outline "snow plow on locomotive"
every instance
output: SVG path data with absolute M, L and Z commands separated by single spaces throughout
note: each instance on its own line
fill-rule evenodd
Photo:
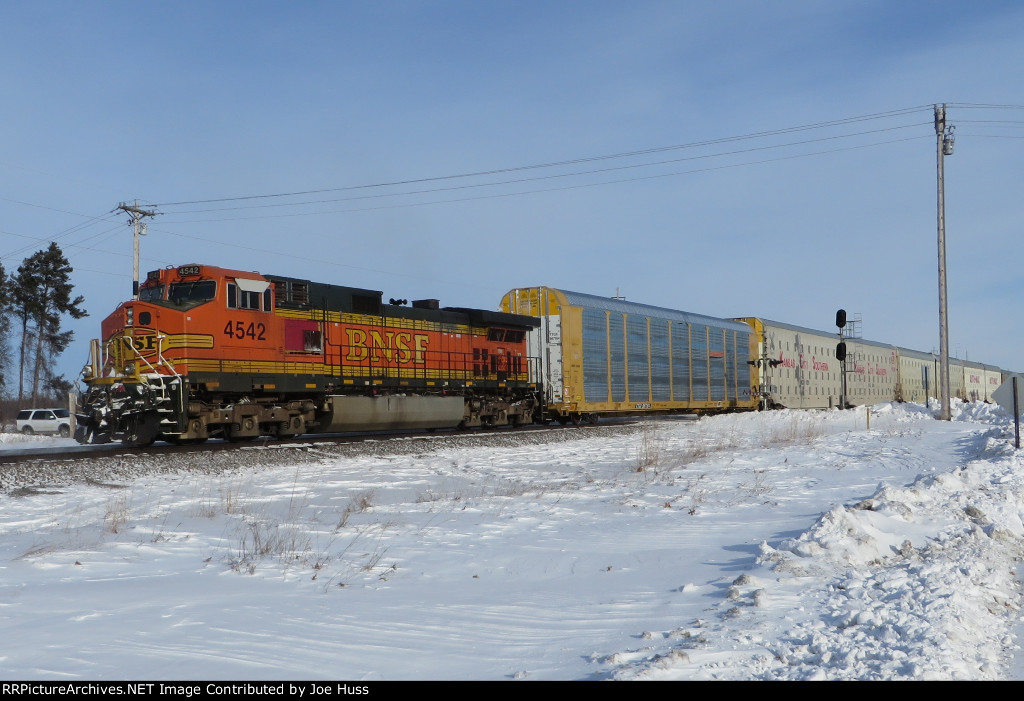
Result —
M 436 300 L 382 302 L 382 292 L 201 265 L 188 265 L 149 272 L 136 298 L 124 303 L 102 322 L 102 339 L 94 340 L 82 379 L 86 387 L 78 400 L 76 439 L 90 443 L 118 440 L 137 446 L 160 440 L 182 443 L 215 438 L 245 440 L 261 436 L 292 437 L 303 433 L 511 425 L 532 422 L 541 408 L 526 347 L 526 334 L 539 323 L 531 317 L 477 309 L 441 308 Z

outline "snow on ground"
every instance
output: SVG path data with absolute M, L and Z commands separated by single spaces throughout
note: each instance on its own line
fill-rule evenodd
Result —
M 1024 549 L 1024 477 L 1009 418 L 992 405 L 954 405 L 955 421 L 941 423 L 919 404 L 822 413 L 776 412 L 526 433 L 445 434 L 336 447 L 260 448 L 216 456 L 100 458 L 91 464 L 40 465 L 1 475 L 0 551 L 0 676 L 9 680 L 286 680 L 583 680 L 1014 679 L 1022 590 L 1017 568 Z

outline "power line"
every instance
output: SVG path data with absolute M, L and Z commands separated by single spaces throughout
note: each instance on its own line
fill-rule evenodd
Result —
M 21 237 L 34 239 L 37 243 L 24 246 L 2 255 L 0 258 L 8 258 L 22 255 L 31 250 L 41 243 L 50 241 L 55 242 L 85 229 L 98 223 L 112 220 L 112 211 L 107 213 L 86 218 L 86 220 L 68 228 L 52 236 L 45 237 L 23 234 L 12 234 Z M 23 202 L 18 203 L 67 214 L 85 217 L 86 215 L 75 214 L 75 213 Z
M 969 103 L 960 103 L 950 102 L 945 104 L 948 110 L 949 107 L 955 107 L 965 109 L 1019 109 L 1024 110 L 1024 105 L 1004 104 Z
M 683 162 L 727 157 L 912 128 L 931 122 L 911 123 L 808 139 L 664 159 L 485 182 L 473 182 L 395 192 L 355 193 L 399 186 L 442 182 L 643 157 L 681 150 L 692 150 L 894 118 L 931 111 L 932 104 L 905 108 L 700 141 L 533 164 L 448 175 L 331 188 L 152 204 L 151 208 L 206 204 L 252 202 L 237 206 L 178 211 L 174 214 L 201 213 L 289 207 L 305 207 L 330 203 L 401 197 L 517 185 L 534 182 L 591 176 L 642 168 L 650 168 Z M 595 187 L 762 164 L 895 143 L 919 137 L 909 137 L 775 158 L 757 160 L 627 178 L 620 178 L 553 187 L 495 193 L 477 196 L 406 203 L 394 202 L 381 206 L 297 212 L 287 214 L 178 220 L 177 223 L 236 220 L 329 214 L 424 206 Z M 38 241 L 63 239 L 98 222 L 109 221 L 115 211 L 93 217 L 50 238 L 37 237 Z M 257 204 L 253 201 L 342 192 L 353 193 L 348 197 Z M 961 120 L 983 129 L 1014 126 L 1022 123 L 1015 120 Z M 1022 105 L 995 105 L 975 103 L 946 103 L 959 109 L 1024 109 Z M 88 249 L 87 243 L 117 229 L 111 228 L 94 234 L 71 246 Z M 0 197 L 4 201 L 69 214 L 63 210 Z M 4 256 L 16 256 L 32 249 L 30 244 Z M 988 133 L 978 138 L 1022 138 Z
M 597 161 L 633 157 L 674 150 L 711 146 L 737 141 L 761 138 L 842 125 L 915 113 L 931 106 L 920 106 L 846 118 L 728 137 L 624 152 L 527 165 L 502 168 L 466 173 L 361 185 L 266 194 L 184 201 L 154 204 L 153 207 L 165 207 L 287 197 L 414 184 L 435 181 L 485 176 L 527 170 L 565 166 Z
M 709 159 L 791 147 L 885 132 L 922 126 L 931 122 L 923 122 L 832 136 L 736 150 L 641 163 L 531 177 L 400 192 L 358 195 L 342 198 L 323 199 L 298 202 L 265 204 L 181 211 L 177 214 L 238 211 L 237 210 L 304 206 L 308 205 L 403 196 L 489 187 L 598 174 L 631 169 L 645 168 L 689 161 Z M 831 153 L 846 149 L 836 149 L 827 151 L 808 154 Z M 893 140 L 880 143 L 894 143 Z M 614 182 L 625 182 L 623 179 Z
M 716 166 L 627 178 L 513 192 L 474 196 L 451 199 L 409 203 L 393 203 L 379 206 L 270 215 L 258 215 L 234 217 L 180 220 L 174 223 L 220 222 L 293 217 L 397 209 L 510 197 L 604 186 L 664 178 L 706 172 L 710 172 L 829 154 L 928 138 L 927 134 L 899 139 L 801 154 Z M 379 195 L 377 197 L 398 196 L 396 195 Z M 366 199 L 361 197 L 352 199 Z

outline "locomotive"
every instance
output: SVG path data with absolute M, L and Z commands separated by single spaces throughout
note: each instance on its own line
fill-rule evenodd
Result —
M 542 408 L 526 348 L 526 335 L 540 323 L 532 317 L 479 309 L 441 308 L 437 300 L 382 300 L 382 292 L 196 264 L 150 271 L 133 299 L 123 303 L 102 322 L 102 338 L 91 341 L 89 361 L 81 374 L 85 387 L 78 401 L 76 439 L 89 444 L 117 440 L 136 447 L 161 440 L 179 443 L 198 442 L 213 437 L 236 441 L 264 436 L 291 437 L 302 433 L 512 425 L 536 421 Z

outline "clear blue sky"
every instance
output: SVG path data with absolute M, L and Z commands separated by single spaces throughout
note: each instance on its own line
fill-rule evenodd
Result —
M 54 239 L 67 254 L 90 317 L 74 323 L 76 341 L 63 359 L 65 375 L 75 377 L 102 318 L 131 294 L 131 230 L 117 204 L 136 201 L 159 212 L 142 243 L 142 270 L 198 262 L 378 289 L 388 298 L 439 298 L 444 305 L 493 308 L 511 287 L 541 284 L 719 316 L 760 316 L 831 331 L 837 307 L 862 317 L 864 337 L 928 351 L 938 347 L 935 142 L 931 105 L 947 102 L 957 150 L 946 162 L 951 352 L 1011 369 L 1024 370 L 1024 325 L 1015 315 L 1024 290 L 1021 191 L 1024 156 L 1024 4 L 1017 2 L 868 1 L 636 2 L 8 2 L 0 6 L 0 97 L 0 259 L 8 272 Z

